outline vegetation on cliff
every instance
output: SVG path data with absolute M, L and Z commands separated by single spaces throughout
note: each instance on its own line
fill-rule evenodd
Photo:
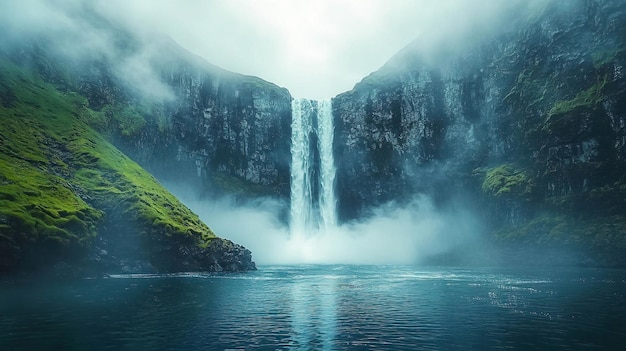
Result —
M 39 265 L 85 254 L 102 229 L 101 224 L 108 216 L 117 215 L 142 236 L 186 236 L 200 247 L 206 247 L 215 237 L 214 233 L 149 174 L 110 144 L 85 122 L 95 122 L 108 113 L 118 119 L 119 125 L 130 133 L 137 125 L 134 111 L 96 111 L 89 109 L 85 99 L 75 93 L 64 93 L 4 58 L 0 58 L 0 120 L 0 271 L 10 271 L 24 265 Z
M 524 169 L 521 169 L 512 164 L 505 164 L 487 170 L 482 185 L 482 190 L 487 193 L 495 197 L 512 196 L 518 198 L 528 198 L 535 192 L 535 186 L 531 178 Z
M 495 226 L 494 239 L 511 247 L 557 248 L 581 254 L 574 262 L 596 265 L 625 265 L 623 253 L 626 248 L 626 193 L 624 189 L 623 139 L 621 123 L 626 110 L 622 102 L 624 91 L 623 78 L 620 72 L 626 59 L 622 45 L 623 39 L 612 42 L 624 33 L 593 34 L 603 38 L 588 45 L 567 39 L 588 27 L 579 27 L 556 39 L 559 45 L 568 44 L 555 56 L 554 49 L 546 44 L 525 55 L 519 55 L 519 62 L 513 64 L 521 70 L 508 93 L 502 100 L 500 109 L 506 117 L 500 123 L 514 123 L 513 143 L 515 151 L 503 162 L 523 162 L 526 166 L 517 172 L 507 163 L 483 173 L 482 191 L 489 203 L 499 204 L 489 209 L 493 218 L 507 218 Z M 529 202 L 524 190 L 529 189 L 528 184 L 533 184 L 533 201 Z M 529 43 L 540 42 L 539 35 L 529 31 Z

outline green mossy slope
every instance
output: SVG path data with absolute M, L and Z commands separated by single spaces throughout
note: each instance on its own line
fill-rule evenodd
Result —
M 110 144 L 87 124 L 87 119 L 98 116 L 98 112 L 75 103 L 81 97 L 71 93 L 63 93 L 6 60 L 0 57 L 0 271 L 10 271 L 26 266 L 37 266 L 73 255 L 82 255 L 90 248 L 99 232 L 99 226 L 107 216 L 113 213 L 120 215 L 142 235 L 188 236 L 200 247 L 206 246 L 215 236 L 199 218 L 167 191 L 149 174 Z

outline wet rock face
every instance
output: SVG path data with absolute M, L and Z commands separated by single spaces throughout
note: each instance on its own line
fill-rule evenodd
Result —
M 207 65 L 203 66 L 181 60 L 161 66 L 163 80 L 173 93 L 175 99 L 158 105 L 160 110 L 158 116 L 152 115 L 146 121 L 146 126 L 130 137 L 118 136 L 115 144 L 161 180 L 192 185 L 195 190 L 204 191 L 217 188 L 222 191 L 281 196 L 288 197 L 289 187 L 291 96 L 287 90 L 257 78 L 230 73 Z
M 400 53 L 379 71 L 368 76 L 353 89 L 332 99 L 336 124 L 335 157 L 338 167 L 337 181 L 340 215 L 343 220 L 355 218 L 367 208 L 417 192 L 425 192 L 443 198 L 462 190 L 481 194 L 478 170 L 512 162 L 527 170 L 543 199 L 587 191 L 617 181 L 624 157 L 624 119 L 626 115 L 623 100 L 626 82 L 623 72 L 626 63 L 624 51 L 626 5 L 619 1 L 554 1 L 532 17 L 517 21 L 510 30 L 489 41 L 476 44 L 458 54 L 433 62 L 411 47 Z
M 401 57 L 401 60 L 418 61 L 395 73 L 377 72 L 365 79 L 351 91 L 338 96 L 333 101 L 337 128 L 335 149 L 337 162 L 340 166 L 338 172 L 340 206 L 343 218 L 354 217 L 364 207 L 378 204 L 419 192 L 431 192 L 446 185 L 461 186 L 454 181 L 462 181 L 457 174 L 470 171 L 482 164 L 490 157 L 494 158 L 501 157 L 512 147 L 508 139 L 497 139 L 497 103 L 505 90 L 502 79 L 496 72 L 486 72 L 473 61 L 482 59 L 480 53 L 450 61 L 444 68 L 432 67 L 420 61 L 419 57 Z M 356 178 L 369 184 L 357 189 L 340 185 L 354 183 Z
M 148 254 L 152 259 L 151 261 L 158 272 L 182 272 L 197 271 L 220 272 L 236 272 L 241 271 L 256 270 L 255 264 L 252 260 L 252 255 L 250 251 L 242 246 L 225 239 L 214 239 L 205 247 L 201 247 L 190 241 L 183 238 L 169 238 L 165 240 L 161 240 L 150 248 Z
M 172 72 L 169 77 L 169 82 L 180 97 L 175 105 L 170 107 L 172 132 L 179 144 L 175 159 L 180 162 L 185 161 L 193 167 L 195 176 L 208 177 L 212 174 L 225 174 L 253 184 L 272 188 L 274 192 L 284 195 L 288 193 L 289 173 L 289 150 L 291 110 L 290 105 L 291 97 L 287 90 L 253 77 L 229 75 L 215 76 L 199 73 Z
M 352 91 L 338 96 L 333 102 L 337 127 L 335 151 L 338 168 L 337 174 L 341 213 L 342 218 L 348 218 L 358 214 L 360 205 L 377 205 L 395 199 L 400 199 L 416 192 L 424 192 L 445 176 L 439 173 L 449 164 L 477 156 L 478 139 L 470 116 L 463 113 L 473 96 L 463 96 L 463 83 L 452 77 L 443 77 L 439 71 L 423 68 L 394 78 L 380 77 L 375 74 L 367 78 Z M 356 189 L 346 185 L 368 183 Z
M 227 271 L 231 272 L 236 271 L 241 271 L 256 270 L 255 262 L 252 261 L 252 255 L 251 251 L 240 245 L 234 243 L 228 240 L 213 240 L 205 250 L 200 250 L 198 260 L 202 262 L 203 261 L 214 267 L 213 271 Z
M 251 251 L 240 245 L 226 239 L 214 238 L 207 243 L 201 243 L 198 237 L 186 235 L 165 235 L 161 233 L 147 233 L 139 234 L 135 226 L 119 217 L 107 221 L 106 225 L 108 229 L 101 232 L 82 265 L 81 275 L 91 275 L 121 273 L 162 273 L 185 272 L 234 272 L 256 270 Z

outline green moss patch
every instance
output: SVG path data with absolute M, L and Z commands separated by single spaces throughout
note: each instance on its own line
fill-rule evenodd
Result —
M 626 217 L 622 215 L 617 215 L 602 217 L 575 217 L 567 215 L 557 215 L 552 213 L 539 215 L 522 226 L 500 230 L 495 235 L 496 239 L 504 243 L 524 246 L 529 245 L 539 248 L 548 248 L 555 247 L 572 250 L 579 252 L 584 252 L 586 257 L 590 258 L 600 265 L 623 265 L 624 261 L 623 253 L 626 248 Z
M 556 102 L 550 110 L 548 114 L 548 123 L 553 116 L 565 114 L 580 107 L 593 107 L 602 101 L 604 96 L 603 91 L 608 79 L 605 75 L 602 79 L 599 78 L 595 84 L 589 88 L 579 93 L 571 100 L 561 101 Z
M 25 161 L 10 159 L 4 155 L 0 155 L 0 171 L 6 179 L 0 187 L 0 216 L 7 226 L 3 230 L 5 237 L 9 231 L 24 237 L 14 239 L 24 239 L 31 241 L 51 240 L 66 245 L 82 245 L 90 242 L 96 236 L 96 224 L 102 216 L 102 212 L 93 208 L 80 198 L 68 182 L 59 177 L 45 173 Z
M 622 46 L 618 46 L 620 47 L 613 48 L 606 50 L 597 51 L 592 54 L 592 60 L 593 64 L 596 69 L 602 69 L 609 65 L 613 64 L 620 56 L 624 54 L 625 50 Z
M 495 197 L 504 197 L 529 198 L 534 191 L 534 183 L 525 170 L 519 168 L 512 164 L 505 164 L 486 170 L 482 185 L 483 192 Z

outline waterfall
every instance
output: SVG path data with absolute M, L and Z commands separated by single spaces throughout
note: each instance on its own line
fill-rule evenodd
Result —
M 291 153 L 292 157 L 291 170 L 291 195 L 290 224 L 291 232 L 300 235 L 319 229 L 325 229 L 336 224 L 336 203 L 334 190 L 335 168 L 332 148 L 334 135 L 331 100 L 314 101 L 306 99 L 294 99 L 292 103 L 292 120 Z
M 291 153 L 292 157 L 291 172 L 291 194 L 290 227 L 292 232 L 297 233 L 305 233 L 306 229 L 312 227 L 313 214 L 312 191 L 311 185 L 310 144 L 310 136 L 313 131 L 311 113 L 312 109 L 312 105 L 309 100 L 299 99 L 292 100 L 292 120 Z
M 333 149 L 334 129 L 331 99 L 318 101 L 318 144 L 320 159 L 320 188 L 319 207 L 322 225 L 327 228 L 336 224 L 336 206 L 334 186 L 336 169 L 334 164 Z

